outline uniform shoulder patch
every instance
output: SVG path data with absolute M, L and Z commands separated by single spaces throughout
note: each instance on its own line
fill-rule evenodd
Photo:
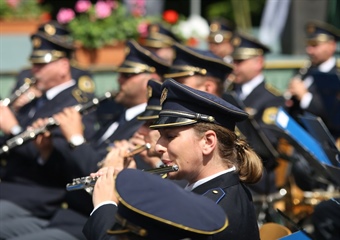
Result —
M 90 94 L 87 93 L 78 88 L 74 88 L 72 91 L 72 94 L 75 99 L 76 99 L 78 103 L 85 103 L 91 100 Z
M 84 92 L 89 93 L 94 93 L 95 89 L 95 84 L 93 80 L 88 75 L 84 75 L 80 77 L 79 76 L 78 84 L 78 88 Z
M 275 123 L 276 116 L 278 111 L 278 108 L 276 107 L 269 107 L 265 109 L 262 116 L 262 120 L 265 124 L 270 125 Z
M 271 93 L 276 96 L 282 96 L 282 93 L 276 88 L 272 85 L 267 83 L 266 82 L 265 87 L 270 93 Z
M 216 203 L 218 203 L 223 199 L 226 194 L 223 190 L 224 189 L 218 188 L 214 188 L 212 189 L 211 189 L 204 193 L 203 196 L 205 196 L 212 200 Z

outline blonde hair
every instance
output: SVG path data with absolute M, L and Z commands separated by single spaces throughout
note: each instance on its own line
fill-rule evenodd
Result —
M 227 129 L 221 126 L 214 124 L 201 122 L 194 125 L 194 128 L 199 135 L 205 134 L 204 133 L 209 130 L 213 130 L 216 134 L 218 139 L 218 144 L 219 154 L 226 162 L 228 166 L 235 166 L 237 171 L 239 175 L 240 181 L 249 184 L 255 183 L 259 181 L 262 176 L 263 166 L 262 162 L 260 158 L 244 139 L 239 138 L 234 132 Z

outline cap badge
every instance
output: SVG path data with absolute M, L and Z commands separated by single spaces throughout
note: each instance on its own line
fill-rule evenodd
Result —
M 166 88 L 164 88 L 162 92 L 160 100 L 160 104 L 163 105 L 163 103 L 166 99 L 167 97 L 168 89 Z
M 210 30 L 211 32 L 215 32 L 219 30 L 220 29 L 220 25 L 217 23 L 212 23 L 210 26 Z
M 53 25 L 49 24 L 47 24 L 44 26 L 44 30 L 48 35 L 52 36 L 55 35 L 56 31 L 56 29 Z
M 241 43 L 241 38 L 237 37 L 234 37 L 232 41 L 232 45 L 235 47 L 238 47 Z
M 34 37 L 32 40 L 33 47 L 35 48 L 39 48 L 41 45 L 41 39 L 37 37 Z

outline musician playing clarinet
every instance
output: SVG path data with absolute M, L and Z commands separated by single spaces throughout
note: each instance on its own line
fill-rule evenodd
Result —
M 155 55 L 143 48 L 135 41 L 128 41 L 126 45 L 126 54 L 124 62 L 117 68 L 119 88 L 119 92 L 115 96 L 115 100 L 117 108 L 110 109 L 115 117 L 106 122 L 107 124 L 101 126 L 95 135 L 89 139 L 86 135 L 81 120 L 81 116 L 73 107 L 69 107 L 62 109 L 52 116 L 59 124 L 58 128 L 66 140 L 68 151 L 62 151 L 56 146 L 54 141 L 48 135 L 42 135 L 41 138 L 37 138 L 36 143 L 49 161 L 60 161 L 60 159 L 66 159 L 64 163 L 64 168 L 58 172 L 60 179 L 65 175 L 73 177 L 67 181 L 72 181 L 72 179 L 87 175 L 91 172 L 98 171 L 97 162 L 102 161 L 116 140 L 129 139 L 144 122 L 137 119 L 137 115 L 145 110 L 148 93 L 147 83 L 150 78 L 161 80 L 162 73 L 166 72 L 168 68 L 167 64 Z M 24 233 L 20 236 L 24 240 L 34 234 L 34 239 L 52 239 L 48 237 L 58 231 L 57 235 L 62 239 L 72 239 L 66 238 L 60 233 L 66 234 L 71 237 L 78 239 L 83 239 L 82 228 L 89 214 L 92 210 L 91 196 L 85 191 L 79 191 L 77 192 L 67 192 L 65 199 L 65 203 L 67 203 L 67 209 L 60 207 L 56 210 L 46 226 L 36 226 L 34 233 Z M 34 123 L 40 126 L 42 119 Z M 67 183 L 66 181 L 63 185 L 64 192 Z M 42 221 L 35 218 L 34 221 Z
M 6 239 L 24 234 L 36 233 L 37 227 L 45 227 L 57 209 L 60 208 L 65 199 L 65 184 L 72 179 L 73 163 L 61 157 L 54 159 L 49 159 L 47 155 L 49 150 L 47 145 L 38 150 L 33 140 L 20 145 L 1 157 L 2 159 L 0 168 L 1 172 L 0 199 L 1 239 Z M 74 43 L 67 38 L 61 38 L 59 32 L 63 30 L 53 25 L 45 24 L 46 33 L 38 32 L 30 37 L 33 47 L 30 59 L 33 65 L 33 76 L 36 80 L 36 87 L 43 93 L 41 97 L 29 103 L 23 107 L 14 115 L 9 107 L 0 105 L 0 127 L 5 135 L 5 141 L 26 131 L 28 127 L 33 128 L 45 123 L 37 123 L 36 120 L 50 117 L 54 114 L 60 112 L 63 108 L 87 103 L 94 97 L 94 87 L 92 81 L 84 79 L 78 82 L 71 77 L 70 64 L 71 51 Z M 58 127 L 48 132 L 55 148 L 67 155 L 71 150 L 67 141 Z M 84 136 L 89 139 L 94 133 L 94 127 L 96 120 L 95 115 L 91 113 L 82 118 L 82 124 L 84 128 Z M 55 236 L 59 239 L 76 239 L 71 234 L 59 231 Z M 47 235 L 40 237 L 31 237 L 31 239 L 52 239 Z M 36 140 L 41 141 L 41 134 Z
M 48 36 L 50 35 L 59 36 L 54 38 L 54 42 L 64 44 L 64 39 L 70 38 L 70 31 L 55 20 L 50 21 L 42 24 L 38 27 L 36 32 Z M 33 85 L 12 104 L 11 108 L 16 111 L 26 104 L 31 101 L 35 98 L 37 98 L 41 95 L 41 91 Z M 80 68 L 73 56 L 71 59 L 71 75 L 73 79 L 77 82 L 84 82 L 84 80 L 92 82 L 91 84 L 95 84 L 92 80 L 92 74 L 88 70 L 84 68 Z M 32 78 L 33 74 L 32 69 L 34 62 L 31 62 L 33 65 L 28 68 L 22 70 L 17 74 L 15 85 L 12 90 L 12 93 L 16 91 L 25 83 L 27 78 Z M 70 55 L 74 56 L 75 47 L 70 45 Z M 59 29 L 54 34 L 53 33 L 53 29 Z
M 317 21 L 311 21 L 306 24 L 306 38 L 307 42 L 306 51 L 310 63 L 305 68 L 301 69 L 298 78 L 293 78 L 289 84 L 287 92 L 293 97 L 286 102 L 287 111 L 298 120 L 298 115 L 305 113 L 311 113 L 322 118 L 333 137 L 336 139 L 340 137 L 339 113 L 339 102 L 334 95 L 334 101 L 325 103 L 320 87 L 316 82 L 320 80 L 327 86 L 327 81 L 331 81 L 330 77 L 335 77 L 335 81 L 340 81 L 339 69 L 335 55 L 338 41 L 340 40 L 340 30 L 328 24 Z M 303 157 L 299 156 L 293 164 L 292 169 L 296 184 L 304 191 L 311 191 L 314 189 L 327 189 L 327 184 L 318 182 L 314 176 L 315 172 Z M 322 73 L 322 79 L 315 78 Z M 328 95 L 332 94 L 328 90 Z
M 290 81 L 287 91 L 292 98 L 287 101 L 286 106 L 289 110 L 290 114 L 294 117 L 304 112 L 308 112 L 321 117 L 327 125 L 328 120 L 327 117 L 327 106 L 324 106 L 316 84 L 315 83 L 313 75 L 319 72 L 324 73 L 337 74 L 339 77 L 339 67 L 337 67 L 337 61 L 335 55 L 337 47 L 337 43 L 340 39 L 340 30 L 326 23 L 315 21 L 307 22 L 305 29 L 306 33 L 306 41 L 307 45 L 305 50 L 309 59 L 309 63 L 304 66 L 300 71 L 297 76 Z M 335 137 L 340 137 L 340 129 L 337 129 L 337 132 Z

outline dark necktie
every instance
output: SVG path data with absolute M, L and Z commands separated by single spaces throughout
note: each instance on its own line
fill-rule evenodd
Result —
M 112 123 L 107 127 L 103 128 L 104 131 L 104 129 L 106 130 L 97 135 L 98 136 L 100 136 L 98 141 L 97 142 L 97 146 L 99 146 L 101 144 L 113 135 L 116 130 L 122 126 L 127 122 L 125 118 L 125 111 L 123 111 L 119 117 L 118 120 L 113 123 Z M 117 128 L 113 128 L 114 124 L 114 123 L 118 123 L 118 124 Z
M 44 94 L 39 98 L 37 99 L 36 106 L 36 110 L 37 112 L 40 108 L 44 107 L 43 106 L 48 100 L 45 94 Z
M 242 95 L 241 97 L 242 93 L 242 86 L 240 85 L 235 85 L 235 92 L 238 98 L 241 99 Z
M 125 117 L 125 113 L 127 112 L 124 112 L 126 111 L 122 112 L 118 120 L 119 126 L 118 127 L 120 127 L 120 126 L 125 125 L 123 124 L 127 122 Z

